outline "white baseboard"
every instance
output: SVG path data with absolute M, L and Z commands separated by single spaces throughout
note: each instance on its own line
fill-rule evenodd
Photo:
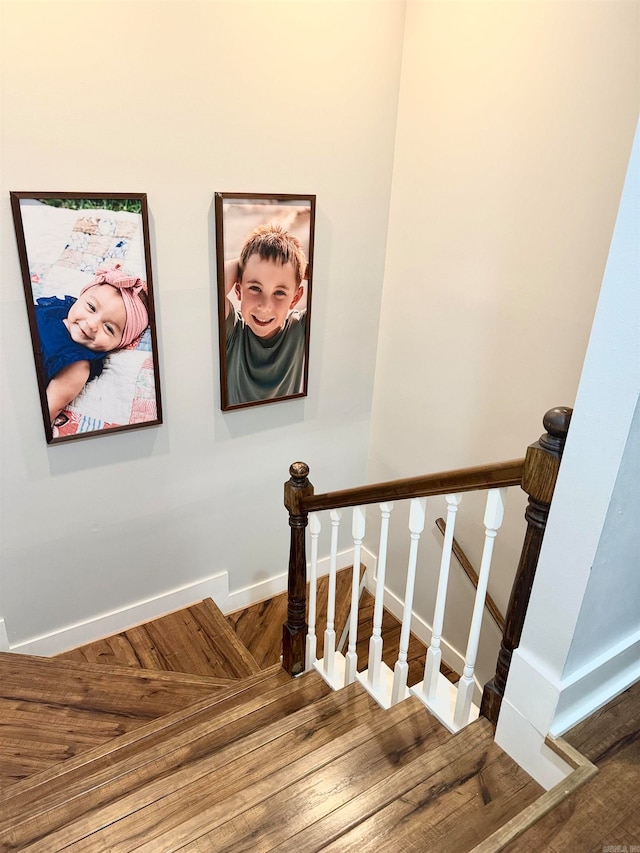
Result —
M 157 596 L 39 636 L 11 645 L 8 640 L 4 619 L 0 619 L 0 650 L 42 656 L 52 656 L 128 629 L 209 597 L 213 599 L 222 612 L 226 614 L 262 601 L 286 591 L 288 581 L 287 572 L 229 593 L 229 579 L 227 571 L 207 578 L 175 589 Z M 354 553 L 352 547 L 338 554 L 337 569 L 352 566 Z M 375 563 L 375 557 L 362 548 L 361 560 L 367 567 L 367 573 Z M 318 577 L 329 573 L 330 558 L 326 557 L 318 561 Z
M 640 630 L 617 644 L 561 682 L 559 700 L 549 733 L 554 737 L 560 736 L 591 715 L 620 693 L 640 679 Z
M 567 775 L 571 768 L 559 759 L 545 744 L 547 734 L 557 738 L 588 717 L 640 678 L 640 632 L 636 632 L 566 678 L 561 679 L 529 650 L 519 648 L 514 651 L 496 730 L 496 742 L 506 752 L 528 773 L 547 790 Z
M 7 633 L 4 619 L 0 617 L 0 651 L 5 652 L 10 651 L 10 647 Z
M 226 607 L 221 609 L 226 613 L 231 613 L 280 594 L 287 590 L 288 580 L 288 572 L 281 574 L 229 593 Z M 349 548 L 337 554 L 337 570 L 353 566 L 354 548 Z M 375 563 L 375 558 L 370 552 L 362 547 L 361 562 L 367 567 L 367 575 L 369 575 Z M 317 571 L 318 578 L 329 574 L 330 558 L 326 557 L 318 560 Z M 308 563 L 307 568 L 307 577 L 310 568 Z
M 570 774 L 572 768 L 545 744 L 545 736 L 509 702 L 506 696 L 502 701 L 495 738 L 496 743 L 530 775 L 539 784 L 546 790 L 550 790 Z
M 138 602 L 115 611 L 108 612 L 83 622 L 71 625 L 45 635 L 38 636 L 11 646 L 7 643 L 7 650 L 17 653 L 44 656 L 52 656 L 114 634 L 210 597 L 223 609 L 228 597 L 228 574 L 224 572 L 197 582 L 180 587 L 150 599 Z M 0 628 L 0 645 L 2 642 L 2 632 Z

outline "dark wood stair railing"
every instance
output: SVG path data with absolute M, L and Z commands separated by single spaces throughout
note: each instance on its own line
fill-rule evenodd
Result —
M 367 485 L 351 489 L 315 495 L 313 486 L 308 479 L 309 469 L 305 462 L 294 462 L 289 468 L 290 478 L 284 485 L 284 503 L 289 513 L 289 524 L 291 531 L 288 582 L 288 620 L 283 626 L 283 668 L 293 676 L 303 673 L 307 625 L 305 620 L 306 604 L 306 559 L 305 536 L 309 512 L 342 508 L 409 498 L 519 485 L 522 478 L 524 458 L 507 462 Z
M 519 644 L 528 606 L 552 499 L 573 410 L 566 407 L 558 407 L 546 413 L 542 422 L 547 432 L 527 448 L 521 488 L 530 496 L 525 514 L 527 528 L 507 610 L 505 625 L 494 678 L 485 685 L 480 712 L 495 725 L 497 722 L 513 652 Z
M 512 653 L 519 643 L 545 527 L 572 411 L 565 406 L 548 411 L 542 421 L 547 432 L 527 449 L 526 457 L 505 462 L 391 481 L 316 495 L 308 478 L 309 468 L 304 462 L 294 462 L 289 469 L 290 479 L 284 485 L 284 502 L 289 514 L 291 537 L 289 564 L 287 621 L 283 627 L 283 668 L 293 676 L 302 673 L 305 667 L 306 611 L 306 561 L 305 532 L 310 512 L 364 505 L 411 498 L 440 495 L 521 485 L 530 497 L 525 516 L 528 526 L 507 612 L 496 676 L 484 689 L 481 713 L 495 724 L 500 706 Z
M 302 507 L 302 501 L 305 496 L 313 496 L 313 487 L 308 479 L 309 468 L 304 462 L 296 462 L 289 467 L 290 479 L 284 486 L 284 502 L 289 514 L 289 523 L 291 530 L 288 581 L 288 604 L 287 621 L 283 626 L 283 668 L 292 676 L 303 673 L 305 666 L 305 644 L 307 632 L 306 613 L 306 556 L 305 533 L 308 522 L 308 511 Z

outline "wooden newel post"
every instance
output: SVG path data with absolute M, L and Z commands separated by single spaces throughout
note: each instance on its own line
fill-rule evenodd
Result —
M 506 615 L 503 635 L 494 678 L 484 687 L 480 713 L 496 725 L 513 652 L 519 645 L 555 485 L 573 409 L 559 406 L 546 413 L 543 419 L 544 426 L 547 431 L 539 440 L 527 448 L 522 480 L 522 489 L 530 496 L 525 514 L 527 529 Z
M 305 531 L 308 524 L 308 514 L 301 506 L 301 498 L 314 494 L 314 489 L 308 479 L 309 468 L 304 462 L 295 462 L 289 467 L 290 479 L 284 486 L 284 503 L 289 513 L 289 522 L 291 533 L 288 579 L 288 600 L 287 621 L 283 626 L 283 667 L 292 677 L 301 673 L 305 670 L 305 644 L 307 632 L 306 615 L 306 560 Z

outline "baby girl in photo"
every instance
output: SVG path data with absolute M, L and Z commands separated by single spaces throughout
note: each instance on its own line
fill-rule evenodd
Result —
M 149 323 L 146 281 L 127 274 L 119 263 L 111 268 L 98 269 L 94 279 L 82 289 L 78 298 L 67 296 L 62 299 L 54 296 L 37 299 L 35 311 L 50 420 L 52 424 L 60 412 L 76 397 L 88 382 L 101 374 L 106 356 L 114 351 L 135 348 Z

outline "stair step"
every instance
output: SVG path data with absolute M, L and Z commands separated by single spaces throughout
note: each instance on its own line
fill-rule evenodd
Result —
M 452 737 L 414 697 L 384 711 L 358 683 L 333 693 L 316 671 L 291 680 L 278 664 L 262 672 L 272 641 L 256 636 L 250 653 L 211 599 L 54 659 L 0 654 L 0 725 L 16 743 L 16 762 L 29 751 L 44 769 L 7 787 L 0 802 L 0 853 L 17 850 L 39 853 L 145 853 L 232 851 L 332 851 L 470 851 L 543 793 L 493 742 L 493 728 L 482 719 Z M 240 636 L 246 636 L 252 620 L 239 620 Z M 262 622 L 252 624 L 257 635 Z M 272 621 L 267 607 L 263 618 Z
M 98 809 L 159 780 L 160 788 L 174 790 L 177 778 L 187 768 L 223 749 L 231 749 L 238 740 L 253 736 L 247 743 L 252 748 L 273 738 L 273 721 L 280 722 L 285 731 L 295 725 L 283 719 L 301 709 L 311 718 L 319 714 L 312 704 L 327 693 L 332 700 L 329 687 L 316 675 L 293 681 L 279 668 L 276 673 L 240 695 L 231 696 L 228 701 L 211 702 L 209 706 L 199 705 L 154 722 L 103 747 L 62 765 L 59 774 L 52 772 L 30 780 L 32 784 L 24 790 L 5 799 L 0 810 L 0 850 L 11 849 L 46 834 L 41 850 L 56 850 L 48 834 L 93 809 Z M 227 774 L 223 773 L 223 785 L 232 783 Z M 334 701 L 336 708 L 345 700 Z M 325 711 L 331 717 L 331 704 Z
M 382 780 L 354 798 L 345 798 L 342 805 L 292 838 L 297 853 L 364 851 L 425 850 L 467 852 L 541 795 L 542 789 L 493 742 L 493 729 L 487 721 L 479 720 L 429 753 L 418 757 L 410 764 Z M 292 849 L 287 841 L 269 849 L 278 850 Z
M 449 736 L 415 699 L 385 711 L 375 706 L 361 686 L 356 684 L 330 695 L 290 717 L 238 743 L 235 749 L 227 749 L 173 775 L 170 780 L 160 779 L 145 788 L 83 818 L 43 840 L 42 844 L 26 847 L 33 853 L 51 853 L 73 843 L 73 851 L 122 853 L 133 850 L 148 853 L 180 848 L 189 843 L 204 843 L 203 850 L 250 850 L 267 849 L 263 827 L 273 825 L 274 834 L 283 833 L 284 827 L 311 814 L 311 804 L 317 809 L 330 808 L 333 801 L 326 792 L 335 788 L 337 763 L 349 778 L 365 780 L 370 772 L 381 778 L 389 773 L 390 767 L 399 766 Z M 326 775 L 310 800 L 301 790 L 308 792 L 307 777 L 320 771 Z M 340 782 L 341 796 L 349 796 L 345 783 Z M 303 808 L 291 807 L 292 793 Z
M 149 683 L 168 694 L 182 689 L 186 692 L 192 690 L 195 695 L 214 689 L 228 687 L 238 680 L 228 676 L 220 677 L 165 670 L 139 669 L 101 664 L 82 663 L 55 658 L 0 652 L 0 676 L 3 686 L 3 696 L 8 697 L 10 689 L 20 690 L 20 695 L 32 701 L 42 700 L 44 694 L 48 695 L 47 701 L 55 701 L 52 696 L 60 694 L 68 701 L 81 698 L 87 691 L 99 693 L 106 697 L 113 688 L 119 691 L 119 685 L 123 685 L 123 691 L 130 685 Z M 60 678 L 65 682 L 63 686 L 57 683 Z
M 185 707 L 233 683 L 228 679 L 90 665 L 0 652 L 0 682 L 3 686 L 0 701 L 0 724 L 3 730 L 0 745 L 0 782 L 3 788 L 89 748 L 130 731 L 151 720 Z
M 285 843 L 285 849 L 297 850 L 296 834 L 324 817 L 336 808 L 422 754 L 427 753 L 450 735 L 429 714 L 417 699 L 410 699 L 387 710 L 378 709 L 372 720 L 358 726 L 323 748 L 306 755 L 274 773 L 267 772 L 248 790 L 220 801 L 209 807 L 202 803 L 198 812 L 177 826 L 157 839 L 156 849 L 204 850 L 267 851 Z M 154 841 L 139 846 L 139 853 L 152 853 Z M 133 847 L 119 849 L 123 853 Z
M 56 656 L 61 660 L 189 673 L 218 677 L 243 678 L 259 672 L 261 668 L 212 599 L 206 599 L 193 605 L 104 639 Z
M 249 607 L 227 615 L 226 619 L 234 628 L 237 635 L 259 664 L 263 666 L 277 662 L 282 651 L 282 626 L 287 620 L 288 596 L 285 592 Z M 349 619 L 351 599 L 352 567 L 337 571 L 336 576 L 334 626 L 337 640 L 340 639 L 343 629 Z M 326 626 L 329 579 L 329 575 L 318 578 L 317 593 L 316 626 Z M 317 639 L 317 657 L 321 658 L 323 654 L 324 631 L 320 630 Z M 361 566 L 361 578 L 364 574 L 365 567 Z M 307 584 L 307 600 L 309 600 L 309 584 Z

